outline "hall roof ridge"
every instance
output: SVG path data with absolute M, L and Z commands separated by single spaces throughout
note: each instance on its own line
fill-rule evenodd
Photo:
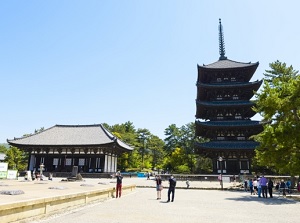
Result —
M 35 133 L 30 135 L 18 138 L 10 139 L 12 140 L 7 139 L 7 141 L 10 145 L 21 146 L 84 146 L 82 145 L 99 146 L 104 145 L 113 144 L 127 150 L 133 150 L 133 148 L 115 136 L 110 132 L 101 124 L 93 124 L 91 125 L 55 125 L 40 132 Z

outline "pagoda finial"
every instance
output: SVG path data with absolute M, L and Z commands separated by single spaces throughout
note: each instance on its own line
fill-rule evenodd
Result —
M 223 28 L 221 23 L 221 19 L 219 17 L 219 53 L 220 55 L 219 60 L 225 60 L 228 58 L 225 55 L 225 46 L 224 39 Z

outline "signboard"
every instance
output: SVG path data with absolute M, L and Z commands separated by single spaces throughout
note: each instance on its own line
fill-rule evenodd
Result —
M 17 170 L 8 170 L 7 173 L 7 179 L 17 179 Z
M 230 177 L 226 177 L 228 176 L 224 177 L 223 175 L 223 182 L 228 183 L 230 183 Z
M 8 169 L 8 163 L 2 163 L 1 161 L 0 166 L 0 172 L 3 171 L 7 171 Z
M 7 171 L 0 171 L 0 179 L 6 179 L 7 177 Z

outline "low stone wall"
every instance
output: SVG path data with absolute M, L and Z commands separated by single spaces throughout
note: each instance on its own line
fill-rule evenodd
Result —
M 63 210 L 75 208 L 84 205 L 94 202 L 101 201 L 111 198 L 114 198 L 115 190 L 114 186 L 111 188 L 92 191 L 73 194 L 67 194 L 67 195 L 48 198 L 44 198 L 32 200 L 22 201 L 22 202 L 0 205 L 0 222 L 5 223 L 18 221 L 30 218 L 39 218 L 44 217 L 47 215 L 62 211 Z M 136 185 L 124 185 L 122 188 L 122 194 L 129 193 L 136 189 Z

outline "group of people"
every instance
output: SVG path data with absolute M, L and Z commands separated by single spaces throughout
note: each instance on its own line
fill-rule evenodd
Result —
M 175 192 L 176 183 L 176 179 L 172 174 L 169 179 L 168 198 L 167 202 L 174 202 Z M 119 171 L 115 174 L 116 181 L 117 179 L 116 186 L 116 198 L 121 198 L 122 192 L 122 183 L 123 177 Z M 156 175 L 155 179 L 156 185 L 157 196 L 157 200 L 160 200 L 161 198 L 161 192 L 163 189 L 162 180 L 160 176 L 161 175 Z
M 270 198 L 274 197 L 273 196 L 273 193 L 274 183 L 270 177 L 269 181 L 265 176 L 261 176 L 253 179 L 249 179 L 244 181 L 244 190 L 247 191 L 248 191 L 248 187 L 249 188 L 251 195 L 258 195 L 258 197 L 268 198 L 268 193 Z M 283 180 L 280 181 L 282 182 L 276 184 L 275 189 L 280 191 L 281 193 L 282 191 L 283 196 L 286 196 L 286 191 L 290 192 L 291 183 L 289 180 L 286 182 Z
M 247 178 L 249 179 L 244 181 L 244 190 L 246 191 L 250 190 L 251 195 L 258 195 L 258 197 L 268 198 L 268 193 L 270 198 L 273 198 L 273 193 L 274 183 L 270 177 L 269 181 L 265 176 L 261 176 L 253 179 Z M 286 196 L 286 192 L 290 193 L 291 189 L 291 181 L 289 180 L 285 181 L 281 179 L 281 182 L 276 183 L 275 189 L 281 192 L 283 196 Z M 169 182 L 168 193 L 168 198 L 167 202 L 174 202 L 176 182 L 176 178 L 172 175 L 171 175 L 168 181 Z M 119 171 L 118 171 L 115 176 L 117 180 L 116 189 L 116 198 L 121 197 L 122 191 L 122 181 L 123 177 L 120 173 Z M 161 192 L 163 189 L 162 180 L 160 176 L 161 175 L 156 175 L 155 177 L 157 196 L 157 200 L 161 200 Z M 300 183 L 298 183 L 297 187 L 300 192 Z M 189 183 L 187 180 L 187 188 L 189 187 Z
M 168 195 L 168 199 L 167 202 L 174 202 L 175 192 L 176 182 L 176 178 L 172 175 L 171 175 L 168 181 L 169 181 Z M 155 179 L 156 183 L 157 199 L 158 200 L 162 199 L 161 198 L 161 192 L 163 189 L 162 180 L 160 176 L 158 175 L 157 174 Z

